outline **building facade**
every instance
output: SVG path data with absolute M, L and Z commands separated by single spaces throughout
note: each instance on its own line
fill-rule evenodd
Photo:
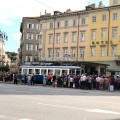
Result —
M 37 61 L 38 59 L 38 46 L 40 37 L 39 32 L 40 34 L 40 25 L 37 17 L 24 17 L 22 20 L 21 27 L 20 25 L 20 29 L 22 36 L 21 34 L 21 39 L 19 40 L 21 40 L 19 52 L 20 53 L 19 55 L 20 59 L 20 63 L 23 64 L 26 62 Z
M 6 32 L 0 30 L 0 63 L 2 66 L 5 62 L 5 50 L 4 49 L 5 41 L 8 40 L 8 37 Z
M 39 62 L 40 61 L 52 61 L 50 62 L 56 61 L 60 63 L 78 63 L 77 65 L 81 66 L 81 65 L 85 64 L 86 69 L 86 73 L 92 71 L 92 73 L 96 71 L 98 71 L 100 74 L 102 70 L 103 72 L 107 69 L 115 71 L 120 71 L 120 38 L 120 26 L 119 22 L 120 12 L 120 0 L 109 0 L 109 5 L 110 6 L 106 7 L 100 2 L 97 8 L 95 4 L 93 4 L 86 6 L 85 10 L 75 11 L 71 11 L 70 9 L 66 10 L 67 11 L 63 13 L 59 11 L 54 11 L 54 15 L 48 14 L 46 14 L 39 17 L 39 23 L 40 27 L 39 32 L 40 37 L 39 42 L 39 51 L 37 52 Z M 104 66 L 104 64 L 108 64 L 109 66 L 108 67 Z M 24 55 L 26 54 L 24 50 Z M 25 57 L 21 57 L 24 58 L 25 60 Z M 96 63 L 101 63 L 99 64 Z

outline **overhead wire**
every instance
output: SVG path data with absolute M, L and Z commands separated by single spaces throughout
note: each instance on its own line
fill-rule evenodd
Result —
M 47 5 L 38 0 L 35 0 L 36 2 L 50 9 L 54 11 L 54 9 Z

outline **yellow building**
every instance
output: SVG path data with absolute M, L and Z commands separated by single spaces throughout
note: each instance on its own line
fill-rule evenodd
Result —
M 109 6 L 105 7 L 101 1 L 98 6 L 97 8 L 95 4 L 88 5 L 85 10 L 76 11 L 72 11 L 69 9 L 65 11 L 67 12 L 62 13 L 58 11 L 54 11 L 54 15 L 46 14 L 42 16 L 40 16 L 40 31 L 39 52 L 39 59 L 42 60 L 50 61 L 67 62 L 67 63 L 72 62 L 73 64 L 77 62 L 80 66 L 83 62 L 83 64 L 87 64 L 86 71 L 92 73 L 96 71 L 99 73 L 101 73 L 105 72 L 106 66 L 105 68 L 104 64 L 109 64 L 108 69 L 114 71 L 120 71 L 119 66 L 120 68 L 120 61 L 119 63 L 120 53 L 120 25 L 119 21 L 120 17 L 120 0 L 109 0 Z M 102 63 L 98 65 L 97 63 Z
M 109 6 L 105 7 L 103 3 L 99 1 L 99 5 L 97 7 L 93 4 L 86 6 L 84 10 L 74 11 L 68 9 L 64 12 L 56 11 L 55 10 L 53 15 L 46 13 L 38 17 L 25 17 L 23 18 L 20 30 L 22 34 L 21 40 L 20 55 L 20 60 L 22 64 L 29 64 L 29 65 L 33 64 L 37 64 L 45 62 L 58 63 L 61 65 L 65 64 L 82 66 L 86 72 L 92 73 L 105 73 L 106 69 L 113 71 L 120 71 L 119 67 L 120 65 L 120 49 L 119 51 L 120 43 L 120 31 L 119 27 L 120 27 L 119 21 L 120 13 L 120 0 L 109 0 Z M 39 52 L 38 49 L 38 43 L 39 45 Z

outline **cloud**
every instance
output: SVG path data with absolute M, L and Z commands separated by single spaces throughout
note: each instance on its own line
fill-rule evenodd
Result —
M 21 34 L 19 33 L 13 33 L 12 35 L 12 39 L 18 41 L 20 41 L 20 38 Z
M 2 23 L 8 25 L 12 24 L 12 23 L 10 19 L 11 18 L 19 18 L 31 16 L 39 16 L 41 12 L 43 15 L 45 11 L 45 10 L 50 13 L 54 13 L 52 12 L 56 10 L 64 11 L 69 8 L 72 10 L 77 10 L 82 8 L 83 9 L 85 5 L 89 4 L 88 3 L 88 0 L 82 0 L 82 3 L 81 0 L 75 0 L 77 1 L 69 0 L 63 0 L 59 1 L 51 0 L 43 0 L 45 1 L 39 0 L 0 0 L 0 23 Z

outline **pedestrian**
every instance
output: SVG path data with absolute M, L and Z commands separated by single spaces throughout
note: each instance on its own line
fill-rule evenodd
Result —
M 46 75 L 43 75 L 43 86 L 46 86 L 47 80 L 47 79 Z
M 31 85 L 34 85 L 35 81 L 35 77 L 33 72 L 33 75 L 31 77 Z
M 17 84 L 17 73 L 15 73 L 13 77 L 14 77 L 13 81 L 14 79 L 14 84 Z
M 29 87 L 31 84 L 31 76 L 29 74 L 27 77 L 28 80 L 27 81 Z

